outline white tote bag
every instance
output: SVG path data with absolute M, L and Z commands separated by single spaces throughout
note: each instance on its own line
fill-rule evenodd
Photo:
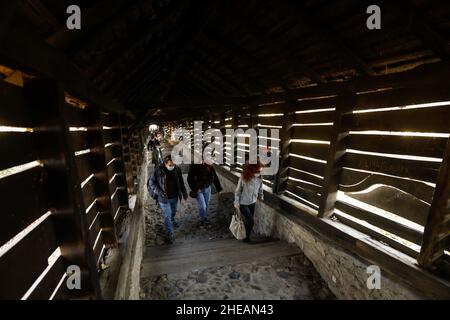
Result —
M 239 209 L 235 209 L 229 228 L 232 233 L 236 239 L 241 240 L 245 239 L 246 237 L 246 232 L 244 223 L 242 219 L 241 214 Z

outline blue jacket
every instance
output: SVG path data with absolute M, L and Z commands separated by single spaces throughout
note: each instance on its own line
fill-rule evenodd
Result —
M 168 201 L 167 194 L 167 190 L 166 175 L 164 171 L 163 165 L 157 167 L 147 182 L 147 187 L 151 197 L 159 202 L 165 203 Z M 179 192 L 178 196 L 181 201 L 183 196 L 186 200 L 187 196 L 187 193 L 181 171 L 179 167 L 175 166 L 175 175 L 177 179 L 178 191 Z

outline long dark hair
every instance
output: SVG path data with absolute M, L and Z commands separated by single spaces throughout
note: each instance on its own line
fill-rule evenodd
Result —
M 247 182 L 251 180 L 254 176 L 254 174 L 258 173 L 260 170 L 260 169 L 264 167 L 264 165 L 259 159 L 256 164 L 250 164 L 246 163 L 243 167 L 242 177 L 245 182 Z

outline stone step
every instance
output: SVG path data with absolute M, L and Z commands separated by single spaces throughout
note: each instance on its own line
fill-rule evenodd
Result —
M 168 245 L 147 248 L 142 265 L 141 276 L 148 277 L 164 274 L 182 273 L 204 268 L 231 265 L 279 257 L 296 255 L 301 253 L 300 249 L 296 246 L 285 242 L 268 239 L 264 239 L 257 242 L 248 243 L 244 243 L 235 239 L 222 239 L 218 240 Z

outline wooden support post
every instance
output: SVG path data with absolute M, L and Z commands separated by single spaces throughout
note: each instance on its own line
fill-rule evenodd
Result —
M 285 111 L 283 119 L 282 128 L 280 131 L 279 169 L 274 179 L 272 188 L 272 192 L 276 194 L 282 194 L 286 190 L 288 177 L 289 166 L 290 142 L 292 138 L 293 129 L 293 125 L 295 121 L 295 106 L 294 102 L 290 102 L 287 109 Z
M 342 163 L 345 152 L 345 144 L 348 133 L 343 127 L 342 120 L 342 115 L 351 110 L 356 104 L 356 93 L 345 91 L 338 95 L 336 108 L 334 116 L 333 133 L 332 131 L 326 167 L 325 168 L 324 179 L 319 207 L 319 217 L 324 218 L 330 218 L 334 212 L 342 169 Z
M 33 80 L 25 85 L 24 89 L 34 120 L 34 133 L 36 137 L 36 144 L 39 149 L 39 157 L 48 175 L 48 191 L 50 204 L 54 211 L 52 217 L 55 228 L 55 233 L 60 244 L 60 248 L 66 267 L 73 265 L 80 267 L 82 274 L 81 290 L 72 290 L 72 298 L 92 298 L 101 299 L 101 294 L 96 264 L 93 253 L 87 222 L 86 210 L 83 200 L 77 169 L 74 150 L 69 134 L 69 125 L 64 116 L 65 103 L 63 90 L 56 82 L 49 80 Z
M 230 149 L 231 156 L 233 160 L 233 162 L 230 166 L 230 170 L 236 170 L 237 166 L 237 144 L 235 140 L 233 143 L 232 141 L 232 143 L 233 149 Z M 234 110 L 233 109 L 232 116 L 232 128 L 230 129 L 236 130 L 239 124 L 239 119 L 241 116 L 242 115 Z M 233 137 L 234 141 L 235 139 L 235 137 Z
M 420 255 L 419 254 L 418 260 L 419 264 L 424 267 L 430 269 L 437 268 L 438 262 L 444 255 L 444 250 L 448 250 L 450 242 L 449 230 L 450 222 L 450 141 L 448 139 L 437 181 L 424 232 Z

